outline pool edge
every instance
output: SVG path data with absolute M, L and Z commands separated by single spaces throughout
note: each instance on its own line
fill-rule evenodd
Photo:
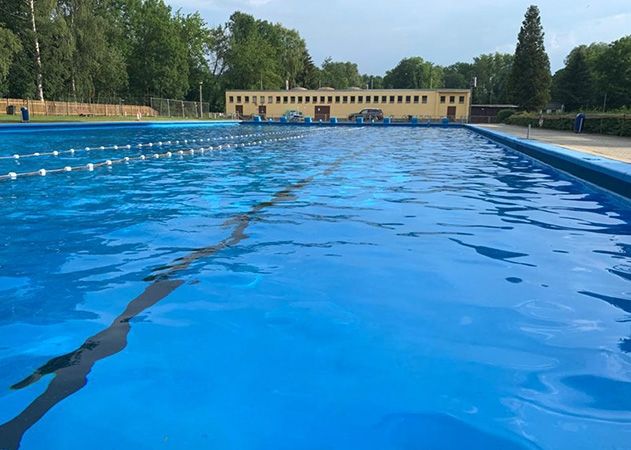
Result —
M 515 137 L 504 133 L 489 130 L 475 125 L 468 124 L 464 127 L 496 143 L 510 148 L 551 166 L 616 194 L 631 201 L 631 164 L 578 151 L 543 142 Z

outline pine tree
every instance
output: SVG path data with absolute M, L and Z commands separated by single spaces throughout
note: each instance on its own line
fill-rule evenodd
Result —
M 537 6 L 531 5 L 527 11 L 518 38 L 515 55 L 509 82 L 510 90 L 514 102 L 522 108 L 529 111 L 535 111 L 543 109 L 550 99 L 551 76 L 549 59 L 544 47 L 544 33 L 542 28 L 539 10 Z

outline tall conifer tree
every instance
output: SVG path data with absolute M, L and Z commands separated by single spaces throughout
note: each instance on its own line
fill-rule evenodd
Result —
M 531 5 L 527 11 L 518 38 L 515 55 L 509 82 L 510 90 L 514 102 L 522 108 L 529 111 L 536 111 L 544 108 L 550 99 L 551 76 L 549 59 L 544 46 L 544 35 L 538 6 Z

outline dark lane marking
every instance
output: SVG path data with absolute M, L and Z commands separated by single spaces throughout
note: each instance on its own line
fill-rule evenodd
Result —
M 127 346 L 127 337 L 131 328 L 130 321 L 145 310 L 162 300 L 183 284 L 183 280 L 171 279 L 171 276 L 190 267 L 192 263 L 215 254 L 238 243 L 247 238 L 245 231 L 257 213 L 278 203 L 288 201 L 294 198 L 294 192 L 303 188 L 315 179 L 314 175 L 287 186 L 274 194 L 273 199 L 255 204 L 249 211 L 230 220 L 225 224 L 236 223 L 235 227 L 229 236 L 218 243 L 208 247 L 198 249 L 186 256 L 175 259 L 172 264 L 160 268 L 144 280 L 153 282 L 141 294 L 130 302 L 124 312 L 116 318 L 108 328 L 89 338 L 75 351 L 53 358 L 23 380 L 13 385 L 11 389 L 22 389 L 36 382 L 45 375 L 54 374 L 54 378 L 43 393 L 34 400 L 16 417 L 0 426 L 0 450 L 17 450 L 24 434 L 52 408 L 61 401 L 83 388 L 87 383 L 87 376 L 96 362 L 122 351 Z M 360 150 L 338 158 L 329 165 L 319 176 L 326 176 L 332 173 L 346 160 L 358 154 Z

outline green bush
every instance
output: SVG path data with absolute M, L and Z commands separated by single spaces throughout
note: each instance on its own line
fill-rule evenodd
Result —
M 498 111 L 497 115 L 497 119 L 499 123 L 506 123 L 506 120 L 510 117 L 515 114 L 515 111 L 510 109 L 506 109 Z
M 584 126 L 584 132 L 589 133 L 631 137 L 631 115 L 625 114 L 587 114 Z M 575 115 L 543 115 L 543 124 L 542 128 L 549 129 L 567 131 L 572 131 L 574 125 Z M 506 119 L 505 123 L 513 125 L 538 127 L 540 116 L 536 114 L 526 113 L 514 114 Z

